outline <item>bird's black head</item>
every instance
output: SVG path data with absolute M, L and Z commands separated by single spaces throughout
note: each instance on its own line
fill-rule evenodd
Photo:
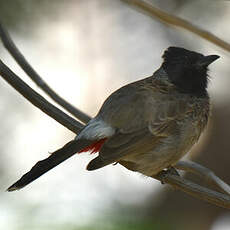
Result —
M 207 73 L 208 69 L 208 65 L 220 57 L 216 55 L 205 56 L 199 53 L 187 50 L 183 48 L 177 47 L 170 47 L 164 52 L 163 57 L 164 61 L 162 67 L 167 74 L 170 81 L 177 87 L 180 92 L 191 94 L 199 96 L 203 95 L 207 93 L 208 75 Z

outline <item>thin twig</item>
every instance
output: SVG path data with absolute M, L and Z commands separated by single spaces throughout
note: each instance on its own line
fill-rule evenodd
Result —
M 66 114 L 46 100 L 39 94 L 30 87 L 23 81 L 13 72 L 0 60 L 0 75 L 14 88 L 29 101 L 35 106 L 51 117 L 70 130 L 77 134 L 82 128 L 83 126 L 82 124 Z
M 5 29 L 1 23 L 0 24 L 0 37 L 2 41 L 4 46 L 9 52 L 13 57 L 19 65 L 32 80 L 48 95 L 57 103 L 78 119 L 84 123 L 86 123 L 91 119 L 88 115 L 76 108 L 68 102 L 59 96 L 39 75 L 32 67 L 25 58 L 16 46 L 10 36 L 6 29 Z
M 152 17 L 156 18 L 162 22 L 168 25 L 170 25 L 182 28 L 191 32 L 218 46 L 229 52 L 230 52 L 230 44 L 221 39 L 215 35 L 196 26 L 192 24 L 188 21 L 173 15 L 165 12 L 144 1 L 140 0 L 121 0 L 123 1 L 134 6 L 138 9 L 140 9 L 144 12 Z
M 174 166 L 175 168 L 181 170 L 185 170 L 183 171 L 189 172 L 200 175 L 203 178 L 209 181 L 209 183 L 213 183 L 214 184 L 220 189 L 228 194 L 230 194 L 230 186 L 218 177 L 216 176 L 214 172 L 207 168 L 195 162 L 189 161 L 180 161 L 175 165 Z
M 179 176 L 171 174 L 166 171 L 162 171 L 157 175 L 152 177 L 154 178 L 161 181 L 162 183 L 166 183 L 172 185 L 174 188 L 184 192 L 192 196 L 197 198 L 208 202 L 223 208 L 230 209 L 230 196 L 212 190 L 199 185 L 185 179 Z

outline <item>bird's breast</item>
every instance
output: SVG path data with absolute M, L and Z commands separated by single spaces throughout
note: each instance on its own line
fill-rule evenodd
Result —
M 172 128 L 168 129 L 165 137 L 161 138 L 159 142 L 149 151 L 138 154 L 131 154 L 124 159 L 122 159 L 121 164 L 131 170 L 139 172 L 147 176 L 151 176 L 168 167 L 173 165 L 182 157 L 189 152 L 192 147 L 198 140 L 201 134 L 205 128 L 207 124 L 209 115 L 209 103 L 208 99 L 204 100 L 194 100 L 194 102 L 189 101 L 189 107 L 188 112 L 181 118 L 178 114 L 178 119 L 175 119 Z

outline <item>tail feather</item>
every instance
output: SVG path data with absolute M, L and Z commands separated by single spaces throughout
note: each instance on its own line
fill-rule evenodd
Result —
M 90 171 L 95 170 L 107 165 L 102 159 L 99 155 L 98 157 L 97 157 L 90 161 L 86 168 L 89 172 Z
M 93 143 L 93 140 L 79 139 L 78 140 L 74 140 L 69 142 L 61 148 L 56 151 L 53 153 L 47 158 L 38 162 L 32 167 L 30 171 L 25 174 L 16 182 L 7 189 L 7 191 L 13 191 L 18 190 L 24 187 L 38 178 L 53 168 L 72 156 L 77 152 L 85 148 Z

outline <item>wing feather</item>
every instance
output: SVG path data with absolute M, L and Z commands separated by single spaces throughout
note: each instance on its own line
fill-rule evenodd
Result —
M 187 114 L 191 111 L 191 105 L 188 98 L 177 95 L 172 96 L 168 94 L 161 93 L 155 89 L 151 82 L 145 82 L 144 87 L 141 81 L 137 83 L 140 85 L 138 92 L 134 86 L 129 84 L 129 90 L 122 91 L 122 89 L 114 93 L 114 100 L 106 101 L 101 110 L 101 114 L 104 120 L 111 124 L 113 124 L 117 131 L 113 136 L 106 141 L 99 153 L 99 156 L 91 161 L 87 167 L 88 170 L 92 170 L 97 169 L 120 160 L 127 159 L 129 155 L 145 153 L 154 149 L 163 139 L 176 134 L 180 135 L 180 121 L 186 119 Z M 110 114 L 106 115 L 103 111 L 105 109 L 110 109 Z
M 134 155 L 148 152 L 154 149 L 156 145 L 157 145 L 165 138 L 177 131 L 176 122 L 171 120 L 170 122 L 162 124 L 158 129 L 158 135 L 154 135 L 149 127 L 143 129 L 129 134 L 125 133 L 126 134 L 120 133 L 116 134 L 112 137 L 106 141 L 99 153 L 99 156 L 92 160 L 87 166 L 87 170 L 95 170 L 115 162 L 117 162 L 122 159 L 128 159 L 129 157 Z M 159 129 L 161 131 L 159 134 Z

